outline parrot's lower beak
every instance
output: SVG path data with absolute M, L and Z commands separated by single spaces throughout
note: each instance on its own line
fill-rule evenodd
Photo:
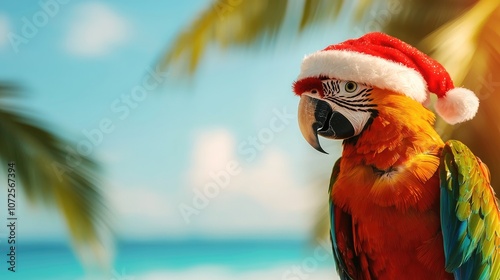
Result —
M 323 153 L 328 153 L 323 150 L 319 142 L 318 134 L 324 137 L 336 139 L 344 139 L 354 135 L 354 128 L 348 119 L 340 113 L 333 110 L 329 103 L 323 100 L 311 97 L 307 95 L 302 95 L 299 105 L 298 116 L 299 126 L 302 133 L 307 142 L 315 149 Z

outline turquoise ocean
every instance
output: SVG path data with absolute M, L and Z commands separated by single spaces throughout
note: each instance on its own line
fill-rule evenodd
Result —
M 206 279 L 211 280 L 221 280 L 238 279 L 247 280 L 268 279 L 291 280 L 316 280 L 337 279 L 331 253 L 328 247 L 329 243 L 315 244 L 303 240 L 289 241 L 263 240 L 224 241 L 189 240 L 185 241 L 125 242 L 117 242 L 113 269 L 107 274 L 96 275 L 85 270 L 67 244 L 61 243 L 28 243 L 19 245 L 16 254 L 16 272 L 9 272 L 5 245 L 1 247 L 3 261 L 0 273 L 0 279 L 47 280 L 155 280 L 163 279 L 184 280 Z

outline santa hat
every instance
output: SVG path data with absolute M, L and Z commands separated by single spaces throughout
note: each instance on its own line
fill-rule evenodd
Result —
M 335 45 L 331 45 L 322 50 L 306 56 L 301 67 L 301 72 L 298 79 L 314 76 L 326 76 L 344 80 L 350 80 L 401 93 L 421 103 L 425 101 L 430 93 L 436 94 L 438 98 L 435 107 L 438 114 L 447 122 L 451 124 L 458 123 L 472 119 L 478 110 L 479 100 L 472 91 L 464 88 L 455 87 L 448 72 L 442 65 L 417 49 L 398 39 L 382 33 L 374 32 L 365 35 L 357 39 L 352 39 Z

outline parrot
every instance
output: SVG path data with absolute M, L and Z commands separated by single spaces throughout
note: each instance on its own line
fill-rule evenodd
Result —
M 474 117 L 480 101 L 471 90 L 454 86 L 449 74 L 441 64 L 412 46 L 392 36 L 377 31 L 332 45 L 304 57 L 299 75 L 291 88 L 300 99 L 297 117 L 301 133 L 307 142 L 319 152 L 326 153 L 320 144 L 319 138 L 342 140 L 341 157 L 334 163 L 329 186 L 330 239 L 337 271 L 341 280 L 396 279 L 455 279 L 459 280 L 484 279 L 500 279 L 500 215 L 497 198 L 490 184 L 490 174 L 486 165 L 464 144 L 456 140 L 443 141 L 434 127 L 436 116 L 428 107 L 431 102 L 431 94 L 435 94 L 435 112 L 450 124 L 462 123 Z

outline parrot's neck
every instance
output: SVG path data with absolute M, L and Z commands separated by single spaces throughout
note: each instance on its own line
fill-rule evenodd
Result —
M 372 211 L 373 207 L 395 207 L 403 212 L 409 209 L 429 210 L 435 207 L 439 194 L 437 171 L 440 160 L 440 150 L 445 145 L 433 127 L 434 119 L 434 114 L 419 103 L 401 94 L 382 92 L 372 95 L 377 105 L 377 115 L 372 122 L 360 135 L 357 139 L 345 140 L 339 174 L 331 195 L 336 204 L 345 207 L 346 211 L 360 210 L 359 214 L 352 211 L 353 216 L 360 217 Z
M 347 160 L 354 165 L 368 165 L 374 168 L 374 170 L 386 171 L 401 165 L 418 154 L 436 154 L 443 145 L 443 141 L 433 127 L 434 118 L 434 114 L 419 104 L 417 106 L 396 106 L 387 110 L 382 110 L 367 129 L 355 140 L 348 140 L 344 141 L 344 147 L 342 156 L 343 160 Z M 404 116 L 415 116 L 410 118 L 404 119 Z

